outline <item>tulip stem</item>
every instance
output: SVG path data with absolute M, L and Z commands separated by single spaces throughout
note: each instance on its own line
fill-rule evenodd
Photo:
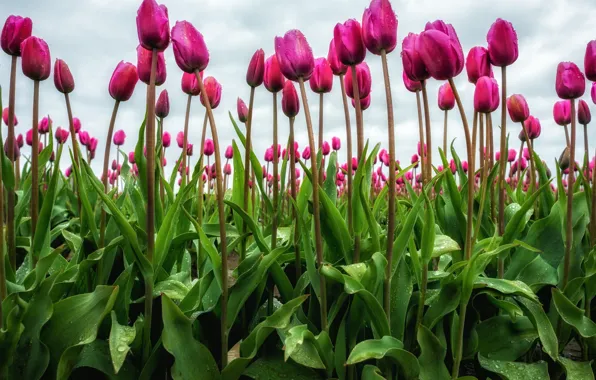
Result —
M 533 193 L 535 185 L 535 170 L 533 150 L 532 144 L 530 142 L 529 134 L 527 129 L 524 123 L 522 121 L 522 129 L 524 133 L 526 141 L 527 141 L 527 150 L 528 148 L 530 159 L 529 157 L 530 165 L 530 185 L 528 189 L 529 193 Z M 518 166 L 518 170 L 520 169 Z
M 424 105 L 425 125 L 426 135 L 426 149 L 424 145 L 421 145 L 420 149 L 422 153 L 426 156 L 426 161 L 422 171 L 423 175 L 423 184 L 425 185 L 431 180 L 432 174 L 432 150 L 431 127 L 430 113 L 429 106 L 426 85 L 426 81 L 421 81 L 421 85 L 423 101 Z
M 420 95 L 421 90 L 417 90 L 416 92 L 417 108 L 418 114 L 419 134 L 420 146 L 423 147 L 425 146 L 424 128 L 422 110 L 422 105 Z M 421 157 L 420 161 L 421 169 L 423 180 L 425 179 L 426 157 L 425 149 L 421 148 Z M 447 153 L 445 150 L 444 154 L 447 155 Z
M 351 124 L 346 91 L 344 81 L 344 74 L 340 74 L 339 78 L 343 102 L 346 131 L 347 167 L 348 169 L 346 174 L 347 178 L 347 212 L 348 228 L 351 236 L 354 236 L 352 216 L 352 167 L 352 147 Z
M 481 195 L 480 200 L 479 211 L 477 215 L 477 222 L 474 230 L 474 234 L 472 240 L 473 242 L 477 241 L 479 237 L 480 227 L 482 222 L 482 218 L 486 201 L 487 185 L 487 169 L 488 159 L 484 152 L 482 145 L 480 149 L 482 153 L 480 155 L 482 167 L 481 174 Z M 481 146 L 483 143 L 483 129 L 484 113 L 480 113 L 480 138 Z M 487 116 L 487 123 L 488 121 L 488 114 Z M 488 122 L 487 125 L 488 128 Z
M 288 149 L 290 153 L 290 191 L 292 199 L 296 200 L 297 193 L 296 184 L 296 169 L 295 160 L 296 158 L 294 146 L 295 139 L 294 132 L 294 122 L 295 118 L 291 117 L 289 120 L 290 135 L 289 136 L 289 145 Z M 292 218 L 295 222 L 294 233 L 294 245 L 295 263 L 296 283 L 297 283 L 302 274 L 301 269 L 301 259 L 299 241 L 300 232 L 299 223 L 302 221 L 298 219 L 295 207 L 292 207 Z
M 591 201 L 592 199 L 591 206 L 591 212 L 590 217 L 591 215 L 590 224 L 592 229 L 591 240 L 591 245 L 592 247 L 596 246 L 596 185 L 595 187 L 596 181 L 596 167 L 592 171 L 592 188 Z
M 203 207 L 204 198 L 203 200 L 205 182 L 203 180 L 203 173 L 207 172 L 207 186 L 209 186 L 209 172 L 203 169 L 203 165 L 204 151 L 204 147 L 206 136 L 206 130 L 208 119 L 208 115 L 205 111 L 202 133 L 201 142 L 199 149 L 200 155 L 199 162 L 199 166 L 202 173 L 199 177 L 198 182 L 197 217 L 197 221 L 202 228 L 203 215 L 204 213 Z M 201 256 L 202 248 L 201 244 L 199 244 L 198 252 Z
M 184 128 L 183 139 L 182 156 L 181 179 L 181 189 L 186 183 L 186 179 L 187 157 L 188 131 L 191 105 L 192 101 L 192 95 L 189 94 L 187 100 Z
M 469 167 L 468 172 L 468 178 L 470 175 L 474 176 L 474 156 L 475 152 L 472 143 L 468 123 L 463 105 L 456 87 L 455 83 L 452 78 L 448 80 L 453 91 L 455 99 L 457 103 L 464 129 Z M 467 214 L 466 234 L 465 255 L 465 260 L 471 259 L 472 249 L 473 207 L 474 201 L 473 179 L 472 181 L 472 186 L 468 185 Z M 467 181 L 470 185 L 470 180 Z
M 566 230 L 566 241 L 564 263 L 564 269 L 562 287 L 564 289 L 568 282 L 569 278 L 570 266 L 573 243 L 573 191 L 575 179 L 575 152 L 576 130 L 576 106 L 575 99 L 571 99 L 571 134 L 570 155 L 570 162 L 568 178 L 567 199 Z
M 502 90 L 501 97 L 502 102 L 501 111 L 501 127 L 500 146 L 499 181 L 499 198 L 498 221 L 499 235 L 502 236 L 505 230 L 505 198 L 506 194 L 505 189 L 505 173 L 507 158 L 507 135 L 506 131 L 507 113 L 507 108 L 504 103 L 505 103 L 507 93 L 506 82 L 506 65 L 501 68 L 502 79 L 501 90 Z M 504 275 L 504 258 L 499 255 L 498 262 L 498 278 L 502 279 Z
M 386 53 L 385 48 L 381 52 L 381 56 L 385 88 L 388 124 L 389 161 L 388 196 L 388 214 L 387 237 L 387 246 L 386 253 L 387 263 L 385 272 L 384 287 L 384 308 L 388 322 L 390 321 L 391 301 L 391 278 L 393 266 L 393 249 L 395 226 L 396 200 L 395 189 L 396 185 L 395 170 L 395 140 L 394 119 L 392 95 Z
M 273 97 L 273 215 L 272 219 L 271 248 L 272 250 L 276 248 L 277 242 L 278 214 L 279 183 L 278 180 L 278 136 L 277 113 L 277 92 L 273 92 Z M 292 144 L 291 148 L 293 151 L 294 147 Z
M 447 145 L 448 125 L 448 110 L 445 110 L 444 113 L 444 125 L 443 144 L 443 151 L 445 155 L 446 153 L 447 149 Z
M 315 235 L 315 249 L 317 262 L 319 271 L 321 270 L 323 263 L 323 252 L 321 232 L 320 212 L 319 191 L 319 183 L 317 174 L 317 155 L 311 154 L 311 163 L 313 194 L 313 212 Z M 304 108 L 308 134 L 310 150 L 314 153 L 314 138 L 311 117 L 303 78 L 299 76 L 299 82 L 302 100 Z M 327 331 L 327 299 L 325 281 L 325 277 L 320 274 L 320 302 L 321 324 L 322 330 Z M 353 75 L 353 82 L 355 82 L 355 78 Z M 359 105 L 359 101 L 355 102 Z
M 147 90 L 147 98 L 146 135 L 147 159 L 146 168 L 147 190 L 146 232 L 147 234 L 147 260 L 152 264 L 154 252 L 155 236 L 154 230 L 155 202 L 155 97 L 155 86 L 158 51 L 153 48 L 152 53 L 150 80 Z M 152 345 L 151 340 L 152 307 L 153 299 L 153 278 L 145 278 L 145 314 L 144 329 L 143 362 L 147 361 L 151 352 Z M 110 144 L 111 140 L 106 143 Z
M 586 164 L 584 169 L 588 172 L 589 166 L 589 148 L 588 139 L 587 124 L 583 124 L 584 140 L 584 154 L 585 160 L 584 158 L 585 164 Z
M 221 329 L 220 333 L 221 343 L 221 369 L 225 368 L 227 364 L 228 344 L 227 308 L 228 298 L 228 265 L 226 235 L 225 211 L 224 206 L 224 195 L 222 183 L 222 169 L 221 160 L 217 130 L 211 106 L 198 70 L 195 72 L 200 88 L 204 104 L 208 115 L 212 136 L 214 143 L 214 150 L 216 170 L 216 182 L 217 192 L 218 212 L 220 232 L 220 246 L 222 261 L 222 280 L 221 317 Z M 252 94 L 251 97 L 251 108 L 249 111 L 249 121 L 251 116 L 252 104 Z M 252 88 L 252 92 L 254 95 L 254 88 Z
M 456 344 L 455 351 L 455 356 L 453 365 L 452 370 L 452 379 L 456 380 L 459 376 L 459 368 L 461 363 L 463 352 L 463 345 L 465 322 L 465 318 L 467 310 L 467 303 L 462 302 L 460 305 L 459 320 Z
M 253 111 L 255 87 L 251 87 L 247 120 L 245 124 L 246 126 L 245 155 L 244 179 L 243 196 L 243 208 L 246 213 L 249 214 L 249 188 L 248 184 L 251 173 L 250 166 L 250 162 L 252 146 L 251 129 Z M 242 240 L 240 261 L 243 261 L 246 255 L 247 244 L 248 236 Z M 242 233 L 246 234 L 247 227 L 246 223 L 243 223 L 242 228 Z M 253 186 L 257 185 L 253 181 Z M 254 210 L 254 203 L 253 208 Z
M 104 162 L 102 174 L 102 180 L 106 194 L 109 192 L 108 185 L 108 171 L 110 155 L 111 143 L 112 143 L 113 131 L 115 124 L 117 113 L 119 107 L 120 101 L 116 99 L 110 121 L 104 155 Z M 103 248 L 105 244 L 106 213 L 103 207 L 101 211 L 100 234 L 99 248 Z
M 7 295 L 7 291 L 5 265 L 4 235 L 4 224 L 3 219 L 4 218 L 0 217 L 0 330 L 2 329 L 3 325 L 2 303 Z M 0 186 L 0 216 L 4 215 L 3 212 L 3 188 L 4 187 Z M 2 178 L 2 168 L 0 164 L 0 178 Z
M 14 116 L 15 108 L 16 86 L 16 80 L 17 56 L 12 56 L 11 63 L 11 68 L 9 94 L 8 130 L 7 139 L 7 149 L 11 157 L 11 167 L 14 172 L 15 170 L 14 164 L 17 158 L 14 152 L 15 137 L 14 136 Z M 7 244 L 9 260 L 13 270 L 16 270 L 16 253 L 15 230 L 15 193 L 13 188 L 6 188 L 7 198 Z M 15 178 L 18 178 L 18 166 L 17 164 Z M 0 264 L 4 267 L 4 261 Z M 4 297 L 0 297 L 0 302 Z M 1 260 L 4 260 L 2 256 Z
M 158 123 L 158 133 L 160 140 L 162 144 L 160 151 L 159 157 L 160 173 L 163 171 L 163 162 L 165 154 L 165 147 L 163 147 L 163 117 L 160 117 Z M 165 197 L 165 191 L 163 182 L 162 182 L 160 178 L 159 182 L 160 192 L 160 199 L 162 203 L 163 204 Z M 116 157 L 119 158 L 119 155 Z
M 523 139 L 521 142 L 517 160 L 517 168 L 516 173 L 517 181 L 519 184 L 519 182 L 521 178 L 521 162 L 523 150 L 524 143 Z M 511 168 L 510 171 L 509 177 L 512 177 L 513 175 L 511 172 Z
M 38 122 L 39 114 L 38 116 L 39 100 L 39 81 L 35 79 L 34 84 L 33 104 L 32 137 L 31 169 L 32 180 L 31 209 L 31 243 L 33 243 L 35 235 L 36 227 L 38 216 L 39 182 L 38 175 L 39 136 L 38 131 Z M 33 266 L 35 267 L 38 259 L 37 252 L 31 252 L 33 260 Z
M 565 123 L 564 128 L 566 139 L 567 146 L 570 147 L 571 143 L 570 141 L 569 132 L 567 124 L 566 125 Z

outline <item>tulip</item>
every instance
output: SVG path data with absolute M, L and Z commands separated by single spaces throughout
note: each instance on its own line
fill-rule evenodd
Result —
M 33 136 L 33 129 L 29 129 L 26 134 L 26 141 L 27 145 L 32 146 Z
M 214 151 L 214 141 L 211 139 L 206 139 L 205 142 L 203 152 L 205 155 L 209 157 L 209 156 L 213 155 Z
M 332 39 L 330 42 L 328 51 L 327 60 L 332 71 L 334 75 L 338 76 L 343 75 L 347 72 L 348 67 L 341 62 L 338 57 L 335 46 L 335 41 Z
M 300 78 L 305 80 L 309 79 L 314 69 L 314 57 L 310 46 L 301 31 L 297 30 L 290 30 L 282 37 L 275 37 L 275 49 L 276 55 L 281 71 L 286 78 L 296 82 Z
M 139 80 L 148 85 L 150 84 L 152 57 L 152 51 L 145 49 L 142 45 L 137 45 L 137 67 Z M 158 52 L 157 57 L 157 61 L 155 81 L 155 85 L 159 86 L 166 82 L 167 74 L 164 53 L 162 52 Z
M 498 84 L 494 78 L 486 77 L 481 77 L 477 82 L 474 94 L 474 107 L 476 112 L 489 113 L 494 112 L 498 107 L 500 102 Z
M 121 61 L 117 66 L 113 73 L 109 83 L 109 92 L 112 98 L 118 101 L 125 101 L 129 100 L 133 93 L 138 79 L 137 69 L 133 64 Z
M 273 149 L 274 148 L 270 147 L 265 150 L 264 158 L 265 162 L 273 162 Z
M 181 85 L 182 91 L 190 96 L 198 96 L 200 93 L 200 87 L 196 75 L 193 73 L 188 73 L 184 72 L 182 76 Z
M 447 82 L 440 86 L 438 96 L 438 104 L 440 109 L 444 111 L 452 110 L 455 105 L 455 100 L 453 92 L 448 82 Z
M 284 85 L 285 79 L 281 71 L 276 55 L 274 54 L 265 60 L 264 67 L 264 75 L 263 82 L 266 89 L 270 92 L 274 93 L 278 92 L 282 90 Z
M 488 50 L 491 62 L 494 66 L 504 67 L 512 64 L 518 59 L 518 40 L 516 32 L 511 23 L 505 20 L 498 18 L 491 26 L 487 34 Z
M 231 166 L 228 162 L 228 164 L 225 164 L 224 169 L 224 174 L 226 175 L 230 175 L 231 173 Z
M 169 115 L 170 107 L 168 91 L 165 89 L 161 91 L 161 92 L 156 103 L 155 110 L 156 116 L 160 118 L 165 118 Z
M 365 97 L 360 99 L 360 107 L 362 111 L 363 111 L 369 108 L 371 103 L 371 96 L 369 93 L 369 95 Z M 357 108 L 355 99 L 351 99 L 352 106 L 355 108 Z
M 370 94 L 372 81 L 369 66 L 364 62 L 356 66 L 356 75 L 358 87 L 359 94 L 361 98 L 365 98 Z M 352 82 L 352 67 L 349 67 L 347 74 L 344 78 L 344 83 L 346 90 L 347 96 L 351 98 L 355 98 Z
M 206 68 L 209 62 L 209 53 L 201 33 L 190 23 L 186 21 L 177 22 L 172 29 L 172 41 L 175 59 L 181 70 L 188 73 L 193 73 L 197 71 L 201 72 Z
M 16 139 L 17 144 L 19 148 L 22 148 L 24 145 L 23 139 L 23 135 L 21 134 L 19 134 Z
M 58 143 L 62 144 L 66 142 L 69 136 L 69 131 L 60 127 L 56 128 L 55 137 L 58 142 Z
M 308 147 L 305 147 L 302 153 L 302 157 L 305 161 L 306 160 L 310 159 L 311 155 L 310 147 L 306 146 Z
M 558 125 L 563 126 L 570 124 L 571 120 L 570 106 L 570 102 L 567 100 L 558 101 L 554 104 L 553 111 L 553 116 L 555 121 Z
M 113 140 L 114 145 L 119 146 L 123 145 L 125 141 L 126 135 L 124 131 L 122 130 L 117 130 L 114 135 Z
M 534 117 L 535 116 L 529 116 L 524 122 L 525 127 L 528 132 L 529 138 L 533 140 L 539 137 L 541 132 L 541 127 L 539 119 Z
M 372 0 L 369 8 L 365 9 L 362 21 L 362 39 L 367 49 L 372 53 L 379 56 L 383 50 L 387 53 L 393 52 L 397 44 L 397 33 L 398 23 L 397 18 L 390 4 L 389 0 Z
M 484 76 L 493 77 L 493 73 L 488 50 L 485 47 L 477 46 L 470 49 L 466 59 L 466 70 L 469 82 L 475 84 L 480 77 Z
M 417 81 L 414 81 L 410 80 L 406 73 L 406 71 L 403 71 L 402 78 L 405 86 L 408 91 L 415 93 L 421 90 L 422 86 L 421 87 L 421 82 Z
M 579 100 L 578 105 L 578 122 L 583 125 L 589 124 L 591 120 L 591 113 L 588 104 L 583 100 Z
M 410 80 L 420 82 L 429 78 L 430 75 L 422 58 L 421 53 L 420 36 L 410 32 L 404 39 L 402 43 L 402 61 L 405 74 Z
M 258 49 L 254 54 L 251 59 L 247 72 L 246 76 L 246 80 L 249 86 L 254 87 L 258 87 L 263 83 L 264 79 L 264 53 L 263 49 Z
M 348 66 L 360 64 L 364 61 L 366 54 L 366 48 L 362 36 L 362 30 L 359 22 L 351 18 L 342 24 L 340 23 L 336 24 L 334 31 L 334 40 L 336 52 L 340 62 Z
M 556 83 L 555 87 L 558 96 L 562 99 L 575 99 L 581 97 L 585 91 L 585 80 L 584 76 L 577 66 L 571 62 L 560 62 L 557 68 Z
M 341 141 L 339 137 L 334 136 L 333 138 L 332 136 L 332 147 L 334 151 L 336 151 L 340 150 L 341 146 Z
M 75 133 L 78 133 L 80 131 L 81 127 L 81 123 L 79 119 L 80 118 L 74 117 L 73 120 L 73 125 Z
M 506 103 L 508 112 L 513 122 L 524 122 L 529 116 L 529 108 L 527 102 L 523 96 L 518 94 L 514 94 L 508 98 Z
M 78 134 L 79 140 L 81 144 L 81 145 L 86 146 L 89 144 L 90 137 L 88 133 L 89 132 L 83 131 L 79 133 Z M 28 135 L 27 138 L 27 144 L 30 145 L 29 140 Z M 29 135 L 29 132 L 26 134 Z
M 164 132 L 162 138 L 162 143 L 164 148 L 168 148 L 171 144 L 171 136 L 169 132 Z
M 177 143 L 177 145 L 180 147 L 178 148 L 183 148 L 183 146 L 185 138 L 184 133 L 182 131 L 178 132 L 176 139 Z
M 328 142 L 326 141 L 324 141 L 322 147 L 322 152 L 323 156 L 325 156 L 329 155 L 330 151 L 330 146 Z
M 9 148 L 8 140 L 6 140 L 4 146 L 4 150 L 7 157 L 10 161 L 15 162 L 20 156 L 20 148 L 15 140 L 14 142 L 13 140 L 12 149 L 12 155 Z
M 96 138 L 92 137 L 89 139 L 88 150 L 91 152 L 95 152 L 98 144 L 98 140 Z
M 54 67 L 54 83 L 57 90 L 62 93 L 67 94 L 73 91 L 75 86 L 74 79 L 70 71 L 68 65 L 64 61 L 60 59 L 56 59 Z
M 515 161 L 517 153 L 515 149 L 512 148 L 508 150 L 507 162 L 511 162 L 510 163 Z
M 135 164 L 135 153 L 134 151 L 130 151 L 128 155 L 128 159 L 131 164 Z
M 204 83 L 204 89 L 207 95 L 208 100 L 211 107 L 213 109 L 217 108 L 221 100 L 221 96 L 222 88 L 221 84 L 213 77 L 210 76 L 205 78 Z M 200 97 L 201 104 L 205 105 L 204 102 L 204 97 Z
M 9 108 L 7 107 L 6 109 L 5 107 L 2 113 L 2 118 L 5 124 L 8 126 L 9 124 L 8 115 L 9 117 Z M 15 128 L 18 124 L 18 120 L 16 116 L 16 114 L 13 118 L 13 121 Z
M 461 162 L 462 170 L 465 172 L 463 173 L 467 173 L 469 168 L 468 166 L 468 162 L 467 161 L 463 161 Z
M 438 80 L 445 80 L 450 79 L 458 75 L 463 70 L 464 62 L 463 51 L 455 30 L 451 24 L 445 24 L 442 20 L 438 20 L 432 23 L 426 23 L 425 31 L 420 34 L 419 41 L 419 54 L 431 77 Z
M 246 123 L 248 115 L 248 109 L 246 105 L 242 99 L 241 98 L 237 98 L 237 112 L 239 121 L 243 123 Z
M 294 118 L 298 113 L 300 109 L 300 103 L 297 92 L 293 83 L 287 80 L 284 85 L 282 92 L 282 110 L 288 118 Z
M 40 134 L 44 134 L 48 133 L 50 126 L 52 123 L 51 117 L 47 116 L 43 118 L 42 119 L 38 125 L 38 131 Z
M 186 154 L 186 155 L 190 157 L 191 156 L 193 155 L 193 146 L 194 148 L 193 144 L 189 143 L 187 143 Z M 187 168 L 188 170 L 188 167 Z
M 143 0 L 143 1 L 137 12 L 136 22 L 139 42 L 145 49 L 163 51 L 167 48 L 170 42 L 170 29 L 167 9 L 165 5 L 158 5 L 155 0 Z
M 225 152 L 225 158 L 228 159 L 232 159 L 233 157 L 233 148 L 230 144 L 226 149 Z
M 584 69 L 586 77 L 589 81 L 596 82 L 596 40 L 593 40 L 587 43 L 584 61 Z
M 47 44 L 44 40 L 37 37 L 31 36 L 24 40 L 21 44 L 22 66 L 23 74 L 34 81 L 42 81 L 46 79 L 50 76 L 51 68 L 51 61 L 50 52 Z
M 314 70 L 309 80 L 310 87 L 313 92 L 321 94 L 330 92 L 332 90 L 333 82 L 333 71 L 332 71 L 328 61 L 324 58 L 316 58 L 315 63 Z
M 20 16 L 10 15 L 6 20 L 0 36 L 0 44 L 5 53 L 12 56 L 21 56 L 21 43 L 26 39 L 31 36 L 32 30 L 32 22 L 30 18 L 26 17 L 24 18 Z

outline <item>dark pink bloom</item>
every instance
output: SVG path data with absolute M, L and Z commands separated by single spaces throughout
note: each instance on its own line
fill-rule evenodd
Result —
M 254 87 L 258 87 L 263 83 L 264 77 L 264 53 L 263 49 L 258 49 L 253 55 L 249 64 L 246 76 L 246 80 L 249 86 Z
M 440 109 L 444 111 L 453 109 L 455 105 L 455 98 L 451 87 L 448 81 L 444 83 L 444 84 L 440 86 L 438 96 L 438 105 Z
M 210 104 L 211 108 L 213 109 L 217 108 L 221 101 L 222 87 L 220 83 L 214 78 L 214 77 L 210 76 L 205 78 L 203 85 L 204 85 L 204 89 Z M 200 97 L 201 103 L 205 106 L 203 96 Z
M 125 141 L 126 135 L 124 131 L 123 130 L 119 130 L 117 131 L 116 131 L 113 137 L 113 141 L 114 145 L 119 146 L 123 145 Z
M 192 73 L 196 71 L 203 71 L 207 66 L 209 62 L 209 53 L 201 33 L 190 23 L 186 21 L 177 22 L 172 30 L 172 41 L 175 59 L 181 70 L 188 73 Z
M 146 84 L 150 85 L 150 79 L 152 59 L 152 51 L 145 49 L 142 45 L 137 45 L 137 66 L 138 76 L 141 81 Z M 167 75 L 164 53 L 163 52 L 158 52 L 157 59 L 155 85 L 159 86 L 166 82 Z
M 291 81 L 286 81 L 283 88 L 282 93 L 282 110 L 287 117 L 291 118 L 295 117 L 298 113 L 300 109 L 300 103 L 297 92 L 294 85 Z
M 26 39 L 21 43 L 22 69 L 24 75 L 33 80 L 42 81 L 48 78 L 51 72 L 51 60 L 49 48 L 46 42 L 42 39 L 37 37 L 31 36 Z
M 165 89 L 161 91 L 161 92 L 156 103 L 155 110 L 156 116 L 160 118 L 165 118 L 168 116 L 170 109 L 169 97 L 168 93 L 166 89 Z
M 54 67 L 54 83 L 56 88 L 59 92 L 67 94 L 73 91 L 75 87 L 74 79 L 70 71 L 68 65 L 64 61 L 60 59 L 56 59 Z
M 167 9 L 165 5 L 160 5 L 154 0 L 143 0 L 143 1 L 137 12 L 136 22 L 139 42 L 146 49 L 151 50 L 156 49 L 161 52 L 166 49 L 170 42 L 170 29 Z
M 275 37 L 275 49 L 276 55 L 281 71 L 286 78 L 297 82 L 300 77 L 304 80 L 308 80 L 312 74 L 314 67 L 314 57 L 311 48 L 302 32 L 298 30 L 290 30 L 282 37 Z
M 237 102 L 237 110 L 238 118 L 240 122 L 244 123 L 247 121 L 248 117 L 248 109 L 246 105 L 242 99 L 238 97 Z
M 205 140 L 203 152 L 205 155 L 209 157 L 209 156 L 213 155 L 214 151 L 214 144 L 213 140 L 208 138 L 208 139 Z
M 517 60 L 519 52 L 518 51 L 518 40 L 516 32 L 511 23 L 505 20 L 498 18 L 491 26 L 487 34 L 488 50 L 491 63 L 496 66 L 502 67 L 511 65 Z
M 419 49 L 420 55 L 431 77 L 438 80 L 446 80 L 457 76 L 464 69 L 464 58 L 462 48 L 456 32 L 451 24 L 447 24 L 440 20 L 426 24 L 425 31 L 421 33 L 419 43 Z
M 335 49 L 340 62 L 341 62 L 345 65 L 354 65 L 362 63 L 364 61 L 366 54 L 366 48 L 362 36 L 362 30 L 359 22 L 353 19 L 350 19 L 343 23 L 337 23 L 334 29 L 334 37 Z
M 327 93 L 331 91 L 333 86 L 333 72 L 326 58 L 318 58 L 315 60 L 315 64 L 313 73 L 309 80 L 309 83 L 312 91 L 316 93 Z
M 7 18 L 2 30 L 0 40 L 0 44 L 3 50 L 8 54 L 14 56 L 21 56 L 21 43 L 26 39 L 31 36 L 32 30 L 32 22 L 30 18 L 26 17 L 24 18 L 20 16 L 11 15 Z
M 571 62 L 560 62 L 557 68 L 556 83 L 555 87 L 557 94 L 561 99 L 575 99 L 583 96 L 585 89 L 585 79 L 583 74 L 577 66 L 577 65 Z
M 362 21 L 362 38 L 367 49 L 373 54 L 380 55 L 383 50 L 387 53 L 393 52 L 397 44 L 397 36 L 398 20 L 392 8 L 389 0 L 372 0 L 369 8 L 365 9 Z
M 133 64 L 121 61 L 117 66 L 113 73 L 109 83 L 109 92 L 112 98 L 118 101 L 125 101 L 129 100 L 133 93 L 138 80 L 138 76 L 136 67 Z

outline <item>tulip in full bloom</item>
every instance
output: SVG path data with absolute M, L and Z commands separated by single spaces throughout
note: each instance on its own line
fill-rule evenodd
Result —
M 583 100 L 579 100 L 578 105 L 578 122 L 583 125 L 586 125 L 590 123 L 591 119 L 591 113 L 588 104 Z
M 249 86 L 254 87 L 258 87 L 263 83 L 264 77 L 264 53 L 263 49 L 258 49 L 254 54 L 251 59 L 247 72 L 246 76 L 246 80 Z
M 444 84 L 440 86 L 438 96 L 438 105 L 441 110 L 445 111 L 452 110 L 455 105 L 455 98 L 451 87 L 448 81 L 444 83 Z
M 248 109 L 246 105 L 242 99 L 238 97 L 237 102 L 237 112 L 239 121 L 245 124 L 248 118 Z
M 475 84 L 480 77 L 485 76 L 492 77 L 493 73 L 488 51 L 485 47 L 477 46 L 470 49 L 466 59 L 466 70 L 469 82 Z
M 62 144 L 66 142 L 68 138 L 69 134 L 69 132 L 67 129 L 63 129 L 60 127 L 56 128 L 55 137 L 59 144 Z
M 37 37 L 31 36 L 24 40 L 21 44 L 22 68 L 23 74 L 32 80 L 41 81 L 45 80 L 50 76 L 51 68 L 51 60 L 49 48 L 47 44 L 44 40 Z
M 20 16 L 10 15 L 6 20 L 0 36 L 0 44 L 5 53 L 14 56 L 21 56 L 21 43 L 26 39 L 31 36 L 32 30 L 32 20 L 27 17 L 24 18 Z
M 165 89 L 161 91 L 161 92 L 156 103 L 155 110 L 156 116 L 160 118 L 165 118 L 168 116 L 170 109 L 169 97 L 168 93 L 166 89 Z
M 474 107 L 476 112 L 489 113 L 495 111 L 498 107 L 500 102 L 498 85 L 495 79 L 486 76 L 480 78 L 477 82 L 474 94 Z
M 365 9 L 362 21 L 362 38 L 367 49 L 372 53 L 380 56 L 383 50 L 387 53 L 393 52 L 397 44 L 397 33 L 398 23 L 397 18 L 392 8 L 389 0 L 372 0 L 369 8 Z
M 208 100 L 211 107 L 213 109 L 217 108 L 221 100 L 222 87 L 220 83 L 213 77 L 210 76 L 204 79 L 204 89 L 207 95 Z M 204 101 L 202 96 L 200 99 L 202 104 L 205 106 Z
M 314 67 L 314 57 L 311 48 L 302 32 L 298 30 L 290 30 L 282 37 L 275 37 L 275 49 L 276 55 L 281 71 L 286 78 L 296 82 L 301 78 L 308 80 L 312 74 Z
M 516 32 L 511 23 L 505 20 L 498 18 L 491 26 L 487 34 L 488 50 L 491 63 L 496 66 L 503 67 L 513 64 L 517 59 L 519 54 L 518 47 L 518 40 Z
M 171 136 L 169 132 L 164 132 L 162 136 L 162 144 L 164 148 L 168 148 L 171 144 Z
M 338 76 L 347 73 L 347 66 L 342 63 L 339 59 L 335 47 L 335 43 L 333 39 L 330 42 L 328 51 L 327 60 L 334 75 Z
M 510 96 L 507 100 L 506 104 L 509 115 L 512 121 L 516 123 L 519 122 L 524 122 L 530 115 L 529 107 L 525 99 L 521 94 L 515 94 Z
M 561 99 L 575 99 L 583 96 L 585 89 L 585 79 L 583 74 L 575 64 L 571 62 L 560 62 L 557 68 L 556 83 L 555 87 L 557 94 Z
M 567 125 L 571 123 L 571 117 L 570 102 L 567 100 L 562 100 L 556 102 L 553 107 L 553 116 L 555 121 L 558 125 L 563 126 Z
M 213 140 L 208 138 L 208 139 L 205 140 L 203 152 L 205 155 L 209 157 L 209 156 L 213 155 L 214 151 L 214 144 Z
M 166 49 L 170 42 L 170 29 L 167 9 L 165 5 L 160 5 L 154 0 L 143 0 L 143 1 L 137 12 L 136 22 L 139 42 L 145 49 L 162 51 Z
M 114 145 L 119 146 L 123 145 L 125 141 L 126 135 L 124 131 L 123 130 L 119 130 L 114 133 L 113 140 Z
M 350 19 L 343 23 L 336 24 L 334 31 L 334 40 L 336 52 L 339 59 L 344 65 L 354 65 L 362 63 L 364 61 L 366 54 L 366 48 L 362 36 L 362 31 L 360 23 L 354 19 Z
M 54 83 L 57 90 L 62 93 L 67 94 L 73 91 L 75 87 L 74 79 L 70 71 L 68 65 L 64 61 L 60 59 L 56 59 L 54 67 Z
M 362 99 L 366 97 L 370 94 L 371 88 L 372 80 L 369 67 L 365 61 L 360 64 L 355 66 L 356 70 L 356 76 L 360 98 Z M 346 91 L 347 96 L 354 99 L 354 95 L 352 81 L 352 67 L 349 67 L 347 73 L 344 78 L 344 84 Z
M 2 112 L 2 118 L 5 124 L 8 126 L 8 118 L 9 110 L 7 106 Z M 18 124 L 18 120 L 15 114 L 14 117 L 14 126 L 16 127 Z
M 298 113 L 300 109 L 300 103 L 297 92 L 294 85 L 291 81 L 286 81 L 283 88 L 282 93 L 282 110 L 288 118 L 294 118 Z
M 334 136 L 333 138 L 332 136 L 332 147 L 334 151 L 338 151 L 341 147 L 341 141 L 339 137 Z
M 462 48 L 456 32 L 451 24 L 447 24 L 440 20 L 426 24 L 425 31 L 420 34 L 419 41 L 419 53 L 431 77 L 438 80 L 445 80 L 450 79 L 458 75 L 463 70 L 464 64 L 464 58 Z
M 177 22 L 172 29 L 172 41 L 175 59 L 181 70 L 188 73 L 192 73 L 196 71 L 203 71 L 207 66 L 209 62 L 209 53 L 201 33 L 190 23 L 186 21 Z
M 333 72 L 326 58 L 316 58 L 313 73 L 309 80 L 310 87 L 313 92 L 321 94 L 331 92 L 333 85 Z
M 137 68 L 139 79 L 144 83 L 148 85 L 150 84 L 150 79 L 152 59 L 152 51 L 145 49 L 142 45 L 137 45 Z M 165 59 L 163 52 L 158 52 L 157 57 L 155 84 L 156 86 L 160 86 L 166 81 L 167 75 Z
M 113 73 L 109 83 L 109 92 L 112 98 L 118 101 L 125 101 L 129 100 L 133 93 L 138 80 L 137 68 L 132 64 L 127 62 L 121 61 L 117 66 Z

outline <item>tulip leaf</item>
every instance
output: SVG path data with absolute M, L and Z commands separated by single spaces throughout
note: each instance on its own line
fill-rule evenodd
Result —
M 420 367 L 417 358 L 408 351 L 403 348 L 403 343 L 395 338 L 387 335 L 380 339 L 366 340 L 359 343 L 352 349 L 347 361 L 347 365 L 353 365 L 365 361 L 373 359 L 379 360 L 386 358 L 399 365 L 405 379 L 417 379 L 420 373 Z
M 528 363 L 494 360 L 478 355 L 478 358 L 481 366 L 488 371 L 496 373 L 506 380 L 525 380 L 529 379 L 536 380 L 549 380 L 549 376 L 547 363 L 543 361 L 528 364 Z

